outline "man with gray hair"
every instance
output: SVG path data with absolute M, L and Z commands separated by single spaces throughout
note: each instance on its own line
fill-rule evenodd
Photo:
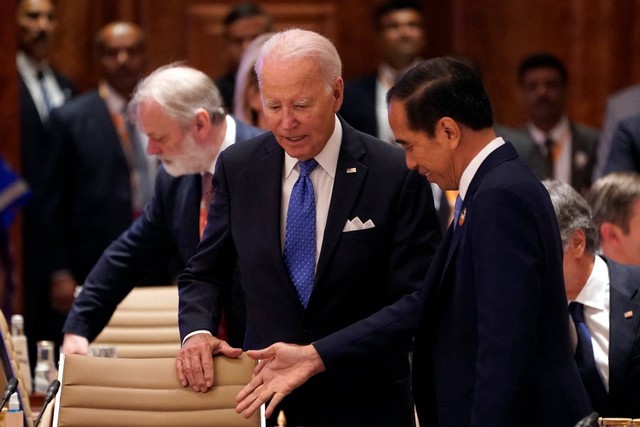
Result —
M 179 65 L 170 65 L 158 69 L 139 83 L 129 105 L 129 111 L 134 116 L 138 126 L 148 137 L 147 154 L 156 156 L 163 163 L 157 174 L 153 198 L 145 207 L 143 214 L 116 240 L 104 252 L 84 283 L 83 290 L 75 300 L 64 326 L 63 353 L 88 354 L 89 344 L 103 329 L 119 303 L 144 276 L 177 256 L 184 266 L 195 252 L 203 230 L 212 195 L 212 174 L 216 160 L 221 151 L 235 142 L 245 141 L 260 134 L 262 130 L 242 124 L 226 114 L 220 94 L 210 78 L 196 69 Z M 244 332 L 244 308 L 228 311 L 228 341 L 241 346 Z M 231 305 L 238 300 L 233 298 Z
M 311 31 L 294 29 L 275 34 L 263 47 L 256 64 L 264 113 L 271 131 L 246 144 L 234 145 L 220 155 L 214 175 L 216 194 L 203 240 L 179 281 L 180 297 L 179 325 L 183 344 L 175 364 L 182 384 L 204 392 L 214 385 L 212 354 L 238 355 L 241 351 L 216 338 L 222 293 L 232 285 L 233 272 L 239 267 L 247 310 L 247 330 L 244 346 L 250 357 L 261 360 L 260 371 L 238 398 L 237 411 L 248 417 L 267 401 L 266 417 L 283 410 L 290 426 L 413 426 L 414 414 L 409 384 L 410 334 L 390 334 L 376 343 L 362 342 L 390 317 L 387 309 L 419 288 L 440 238 L 440 228 L 428 183 L 415 171 L 407 170 L 402 152 L 369 135 L 357 131 L 336 115 L 343 101 L 342 65 L 336 49 L 328 39 Z M 276 425 L 275 416 L 266 424 Z
M 600 236 L 600 248 L 603 255 L 612 260 L 622 264 L 640 265 L 640 174 L 633 172 L 615 172 L 600 178 L 594 182 L 588 194 L 587 199 L 593 211 L 593 219 Z
M 640 336 L 637 332 L 640 324 L 640 299 L 637 294 L 640 287 L 640 267 L 622 265 L 596 254 L 598 238 L 598 233 L 591 218 L 591 211 L 585 199 L 568 184 L 548 180 L 543 182 L 549 192 L 557 216 L 563 243 L 563 272 L 569 308 L 575 327 L 572 332 L 576 361 L 595 411 L 605 417 L 640 417 L 640 390 L 637 386 L 640 380 L 640 372 L 633 361 L 640 357 Z

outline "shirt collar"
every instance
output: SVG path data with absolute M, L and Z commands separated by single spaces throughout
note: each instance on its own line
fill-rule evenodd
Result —
M 609 271 L 607 264 L 600 256 L 596 255 L 593 269 L 585 285 L 576 298 L 575 301 L 581 303 L 586 306 L 600 310 L 604 310 L 605 306 L 605 298 L 608 296 L 606 291 L 610 284 Z
M 16 55 L 16 60 L 18 71 L 22 77 L 28 76 L 31 78 L 36 79 L 39 71 L 41 71 L 48 74 L 50 72 L 50 68 L 47 62 L 44 61 L 40 63 L 38 63 L 31 58 L 26 55 L 23 51 L 18 51 Z
M 335 121 L 334 130 L 331 136 L 320 153 L 314 157 L 315 159 L 325 172 L 335 179 L 335 176 L 342 138 L 343 130 L 339 119 L 335 115 Z M 298 159 L 291 157 L 285 151 L 284 174 L 284 179 L 288 178 L 298 162 Z
M 461 177 L 459 187 L 459 195 L 464 200 L 470 184 L 480 166 L 487 157 L 495 150 L 505 143 L 502 137 L 497 137 L 485 146 L 472 160 L 465 169 Z
M 99 94 L 106 104 L 109 111 L 113 114 L 124 114 L 126 108 L 127 100 L 123 97 L 104 80 L 101 80 L 98 85 Z
M 527 125 L 530 133 L 532 137 L 537 144 L 544 144 L 546 139 L 549 137 L 556 142 L 561 140 L 570 130 L 570 122 L 567 116 L 563 115 L 559 122 L 548 132 L 543 131 L 530 122 Z
M 227 114 L 225 117 L 226 125 L 226 129 L 222 144 L 217 154 L 213 160 L 212 164 L 207 171 L 213 174 L 214 172 L 216 163 L 219 156 L 222 151 L 230 146 L 235 143 L 237 133 L 236 124 L 235 120 L 231 116 Z

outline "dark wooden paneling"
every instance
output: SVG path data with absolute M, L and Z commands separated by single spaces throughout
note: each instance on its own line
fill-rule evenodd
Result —
M 449 54 L 465 55 L 476 61 L 482 70 L 488 91 L 492 99 L 497 121 L 514 126 L 525 120 L 516 79 L 518 63 L 525 54 L 540 50 L 550 51 L 564 60 L 570 72 L 570 114 L 573 119 L 600 127 L 606 96 L 640 80 L 640 5 L 637 0 L 516 0 L 424 0 L 428 39 L 425 57 Z M 137 21 L 146 31 L 149 38 L 149 58 L 147 71 L 176 60 L 188 60 L 214 75 L 224 68 L 226 59 L 219 41 L 220 18 L 234 0 L 58 0 L 59 27 L 52 62 L 85 90 L 95 85 L 98 75 L 92 47 L 94 35 L 107 22 L 118 19 Z M 320 2 L 292 0 L 261 0 L 260 4 L 275 14 L 278 28 L 291 24 L 320 30 L 334 40 L 343 60 L 345 78 L 349 78 L 375 70 L 379 58 L 374 39 L 372 12 L 379 0 L 325 0 Z M 18 163 L 18 133 L 17 84 L 13 49 L 5 47 L 15 46 L 15 1 L 2 1 L 0 5 L 0 36 L 5 49 L 0 50 L 0 130 L 3 136 L 1 151 L 15 167 Z M 205 10 L 214 11 L 212 16 L 203 20 Z
M 15 60 L 17 37 L 17 29 L 15 21 L 16 7 L 16 2 L 12 1 L 0 2 L 0 44 L 3 48 L 0 51 L 0 77 L 0 154 L 8 162 L 12 169 L 18 171 L 20 167 L 19 140 L 19 109 L 18 92 L 19 82 L 15 64 Z M 21 218 L 17 217 L 9 231 L 10 244 L 14 249 L 16 255 L 15 276 L 17 287 L 11 302 L 14 312 L 22 312 L 21 259 L 19 255 L 21 251 Z M 4 306 L 5 291 L 4 286 L 4 278 L 0 276 L 0 306 Z

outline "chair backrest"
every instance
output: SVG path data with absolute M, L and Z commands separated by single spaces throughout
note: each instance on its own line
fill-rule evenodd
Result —
M 15 376 L 19 380 L 17 392 L 23 410 L 25 415 L 25 426 L 30 427 L 32 424 L 32 412 L 30 407 L 29 396 L 25 387 L 22 374 L 16 356 L 9 327 L 5 317 L 2 311 L 0 311 L 0 333 L 2 340 L 0 351 L 0 358 L 3 375 L 0 375 L 0 394 L 4 389 L 9 379 Z
M 261 418 L 258 413 L 248 420 L 235 412 L 235 395 L 250 381 L 255 362 L 244 355 L 237 360 L 219 356 L 214 357 L 215 386 L 206 393 L 198 393 L 179 384 L 175 370 L 175 358 L 135 359 L 109 358 L 73 355 L 61 355 L 59 374 L 61 386 L 56 399 L 53 425 L 73 427 L 100 426 L 109 427 L 218 426 L 231 427 L 250 426 L 257 427 L 261 425 Z
M 158 287 L 136 287 L 129 294 L 118 306 L 108 324 L 92 343 L 93 347 L 107 346 L 114 347 L 117 357 L 132 358 L 171 357 L 175 356 L 180 347 L 180 340 L 177 315 L 178 311 L 178 293 L 177 286 L 162 286 Z

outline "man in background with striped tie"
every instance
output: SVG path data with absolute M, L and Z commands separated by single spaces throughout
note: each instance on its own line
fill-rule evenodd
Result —
M 177 256 L 183 267 L 193 254 L 202 234 L 210 202 L 215 193 L 211 191 L 211 175 L 220 152 L 230 145 L 247 140 L 265 131 L 245 125 L 226 114 L 220 94 L 211 80 L 203 73 L 187 66 L 168 66 L 160 68 L 141 81 L 133 95 L 129 110 L 135 116 L 138 127 L 148 136 L 147 154 L 156 156 L 162 163 L 157 175 L 154 195 L 142 214 L 131 227 L 107 248 L 89 274 L 79 295 L 75 300 L 64 327 L 64 342 L 62 351 L 68 353 L 87 354 L 90 343 L 105 326 L 118 304 L 144 276 Z M 227 305 L 227 336 L 230 343 L 241 347 L 244 336 L 244 307 L 236 292 Z

